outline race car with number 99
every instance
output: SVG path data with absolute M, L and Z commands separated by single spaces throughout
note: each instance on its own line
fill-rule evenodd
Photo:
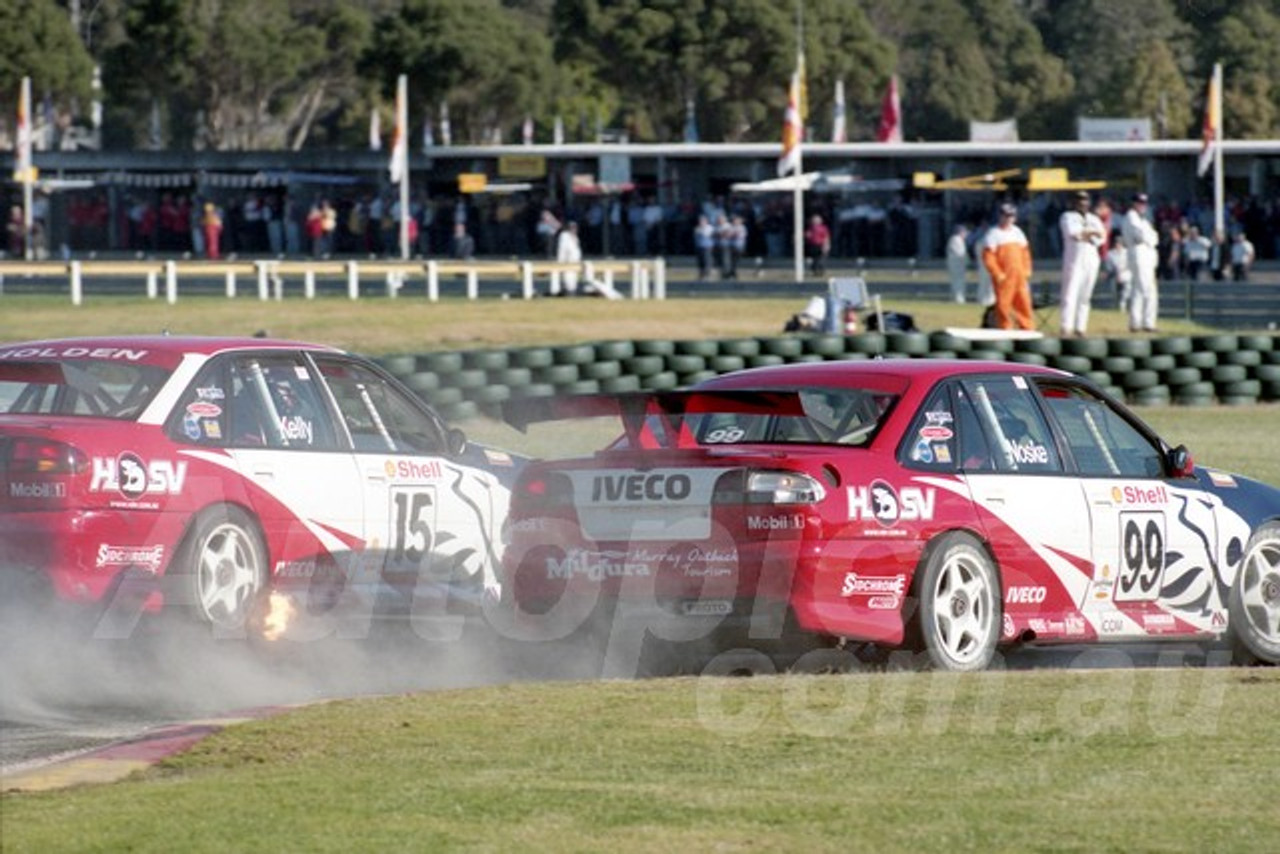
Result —
M 660 644 L 687 666 L 744 646 L 783 658 L 798 649 L 847 645 L 916 650 L 936 669 L 983 670 L 1003 646 L 1162 641 L 1229 641 L 1241 659 L 1280 662 L 1280 491 L 1245 478 L 1195 466 L 1185 446 L 1169 446 L 1129 410 L 1083 379 L 1055 370 L 1018 364 L 906 359 L 788 365 L 749 370 L 710 379 L 689 390 L 564 400 L 510 410 L 512 424 L 613 413 L 622 420 L 616 441 L 589 457 L 531 463 L 516 481 L 506 533 L 504 594 L 513 622 L 533 638 L 581 637 L 617 649 L 621 640 Z

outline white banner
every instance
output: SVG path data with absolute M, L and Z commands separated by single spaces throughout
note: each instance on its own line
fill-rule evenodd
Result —
M 1092 142 L 1127 142 L 1150 141 L 1152 137 L 1152 121 L 1148 118 L 1093 118 L 1079 117 L 1077 121 L 1079 141 Z
M 1017 119 L 1010 119 L 1005 121 L 993 122 L 970 121 L 970 141 L 975 142 L 994 143 L 1019 142 Z

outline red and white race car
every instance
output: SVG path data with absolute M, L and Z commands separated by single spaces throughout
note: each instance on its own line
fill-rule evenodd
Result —
M 1244 478 L 1196 467 L 1184 447 L 1169 447 L 1135 416 L 1086 381 L 1060 371 L 1017 364 L 919 360 L 796 364 L 745 371 L 708 380 L 689 391 L 558 401 L 508 412 L 513 425 L 580 415 L 619 414 L 625 427 L 619 440 L 590 458 L 533 462 L 518 477 L 507 522 L 504 589 L 514 622 L 529 637 L 589 636 L 611 647 L 642 640 L 706 663 L 708 656 L 743 647 L 784 656 L 798 647 L 861 644 L 922 650 L 931 666 L 955 671 L 986 668 L 1000 646 L 1169 639 L 1232 640 L 1242 654 L 1280 662 L 1280 491 Z
M 342 612 L 347 626 L 362 615 L 433 613 L 440 607 L 479 605 L 498 594 L 500 528 L 519 461 L 506 452 L 474 445 L 375 364 L 330 348 L 286 341 L 160 336 L 36 341 L 0 347 L 0 575 L 108 613 L 123 608 L 182 606 L 223 632 L 237 633 L 269 589 L 291 594 L 281 605 L 312 617 Z

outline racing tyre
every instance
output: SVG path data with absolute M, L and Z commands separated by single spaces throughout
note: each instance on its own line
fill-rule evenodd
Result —
M 705 359 L 717 355 L 719 351 L 719 343 L 714 340 L 702 340 L 683 340 L 675 342 L 675 355 L 689 355 L 701 357 Z
M 1034 339 L 1028 339 L 1015 341 L 1015 352 L 1035 353 L 1044 356 L 1056 356 L 1062 354 L 1061 339 L 1049 337 Z
M 1268 522 L 1261 526 L 1250 539 L 1232 590 L 1229 603 L 1229 622 L 1233 643 L 1238 650 L 1270 664 L 1280 664 L 1280 523 Z
M 1152 339 L 1151 347 L 1153 354 L 1163 354 L 1180 355 L 1189 353 L 1193 350 L 1190 336 L 1171 336 L 1169 337 Z
M 635 355 L 635 344 L 630 341 L 604 341 L 594 344 L 596 361 L 621 360 Z
M 596 359 L 596 351 L 593 345 L 586 344 L 552 347 L 553 362 L 558 365 L 579 365 L 589 363 Z
M 470 351 L 463 354 L 464 367 L 489 371 L 496 371 L 508 368 L 510 359 L 509 352 L 502 350 L 480 350 L 476 351 Z
M 722 340 L 719 344 L 719 353 L 728 356 L 750 357 L 760 354 L 760 342 L 756 339 L 746 338 L 748 339 L 730 339 Z
M 189 534 L 187 549 L 180 567 L 180 582 L 186 585 L 186 598 L 198 620 L 218 630 L 234 631 L 242 627 L 257 596 L 266 584 L 266 555 L 257 527 L 248 514 L 234 506 L 219 505 L 200 513 Z
M 1241 350 L 1247 350 L 1265 352 L 1273 350 L 1275 342 L 1275 336 L 1266 334 L 1241 334 L 1238 338 L 1238 343 Z
M 1152 353 L 1152 345 L 1150 339 L 1134 338 L 1117 338 L 1108 340 L 1107 352 L 1110 357 L 1144 358 Z
M 761 340 L 761 353 L 780 356 L 786 358 L 793 358 L 800 355 L 803 351 L 803 341 L 798 338 L 767 338 Z
M 967 534 L 954 532 L 942 536 L 930 549 L 917 582 L 919 630 L 921 642 L 932 666 L 939 670 L 968 672 L 984 670 L 992 660 L 1002 630 L 1001 585 L 996 568 L 980 544 Z
M 970 339 L 962 338 L 944 331 L 938 331 L 929 334 L 930 346 L 931 351 L 949 351 L 957 353 L 967 352 L 971 347 Z

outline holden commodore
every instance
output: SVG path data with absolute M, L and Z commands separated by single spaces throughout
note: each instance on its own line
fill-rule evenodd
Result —
M 706 381 L 688 390 L 524 404 L 507 415 L 514 425 L 586 415 L 616 414 L 622 421 L 616 440 L 590 457 L 530 463 L 518 476 L 506 529 L 504 596 L 512 622 L 531 638 L 587 638 L 611 649 L 619 639 L 656 641 L 687 664 L 740 647 L 784 658 L 800 648 L 916 649 L 933 668 L 962 671 L 984 669 L 1001 646 L 1165 640 L 1230 641 L 1240 657 L 1280 662 L 1280 491 L 1246 478 L 1196 466 L 1185 446 L 1170 447 L 1131 412 L 1086 380 L 1056 370 L 1016 364 L 921 359 L 787 365 L 742 371 Z
M 182 609 L 223 633 L 243 633 L 244 626 L 281 633 L 291 617 L 412 615 L 479 606 L 498 595 L 501 526 L 519 459 L 501 450 L 475 445 L 374 363 L 328 347 L 260 339 L 153 336 L 39 341 L 0 346 L 0 573 L 20 587 L 81 605 L 101 616 L 124 609 L 126 627 L 145 611 Z

